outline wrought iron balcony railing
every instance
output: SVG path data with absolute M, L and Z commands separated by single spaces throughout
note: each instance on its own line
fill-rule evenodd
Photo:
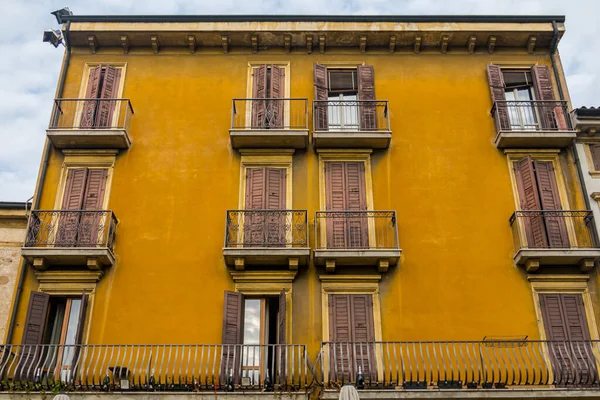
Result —
M 317 211 L 315 215 L 315 227 L 316 249 L 391 249 L 395 250 L 399 248 L 396 215 L 396 211 Z
M 568 112 L 568 106 L 566 101 L 524 101 L 495 101 L 491 113 L 495 120 L 496 127 L 498 132 L 507 131 L 571 131 L 573 130 Z
M 306 391 L 310 382 L 306 346 L 297 344 L 283 345 L 158 344 L 146 345 L 91 345 L 0 345 L 0 390 L 50 391 L 54 390 L 105 391 L 190 391 L 188 392 L 226 390 L 229 382 L 235 390 L 280 391 Z
M 339 131 L 348 132 L 368 131 L 375 132 L 390 132 L 390 118 L 387 100 L 315 100 L 313 103 L 313 126 L 315 132 Z
M 59 98 L 54 101 L 53 112 L 49 129 L 52 130 L 68 130 L 111 129 L 117 129 L 128 130 L 131 118 L 134 113 L 132 106 L 129 99 L 103 99 L 93 98 L 89 99 Z
M 468 341 L 402 342 L 326 342 L 322 344 L 320 364 L 324 385 L 328 387 L 336 387 L 347 382 L 356 383 L 360 371 L 366 389 L 386 388 L 423 389 L 431 388 L 448 389 L 483 389 L 556 385 L 572 387 L 583 386 L 588 387 L 600 385 L 598 370 L 600 359 L 600 343 L 596 341 L 532 341 L 523 339 L 512 341 L 498 340 Z
M 36 210 L 31 212 L 24 247 L 63 247 L 94 248 L 103 247 L 112 250 L 115 238 L 117 220 L 112 211 L 104 210 L 78 210 L 74 211 L 54 210 Z
M 232 100 L 232 114 L 231 129 L 236 130 L 264 130 L 268 129 L 277 130 L 285 129 L 298 130 L 308 130 L 308 99 L 304 98 L 238 98 Z
M 301 248 L 308 247 L 308 223 L 306 210 L 228 210 L 226 223 L 225 248 L 251 248 L 262 247 L 273 248 L 282 247 Z
M 535 210 L 520 210 L 514 212 L 509 220 L 513 234 L 516 250 L 523 249 L 563 249 L 586 248 L 599 248 L 592 211 L 583 210 L 569 211 Z

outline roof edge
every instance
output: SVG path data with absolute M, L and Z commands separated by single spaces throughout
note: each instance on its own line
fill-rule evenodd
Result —
M 435 22 L 458 23 L 470 22 L 475 23 L 549 23 L 554 22 L 565 23 L 565 15 L 386 15 L 252 15 L 66 15 L 61 17 L 62 22 L 138 22 L 142 23 L 147 22 L 368 22 L 396 22 L 400 23 Z
M 0 209 L 21 209 L 25 210 L 26 208 L 31 206 L 31 202 L 16 202 L 4 201 L 0 201 Z

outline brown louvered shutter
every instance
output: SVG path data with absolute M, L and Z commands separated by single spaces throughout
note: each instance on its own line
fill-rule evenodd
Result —
M 286 170 L 283 168 L 265 168 L 266 180 L 266 186 L 265 190 L 266 204 L 266 209 L 276 211 L 268 212 L 266 216 L 266 225 L 267 245 L 279 247 L 285 246 L 286 238 L 285 224 L 286 218 L 286 214 L 284 210 L 286 209 Z
M 285 85 L 285 69 L 271 64 L 270 84 L 269 97 L 272 99 L 281 99 L 285 97 L 284 93 Z M 272 129 L 276 128 L 280 129 L 283 128 L 284 104 L 283 100 L 269 100 L 269 104 L 267 108 L 267 113 L 268 127 Z
M 543 210 L 562 210 L 555 174 L 552 162 L 534 160 L 534 164 L 537 183 L 540 195 L 541 204 Z M 543 215 L 550 247 L 569 247 L 569 241 L 564 218 L 560 216 L 553 216 L 550 212 Z
M 536 97 L 537 100 L 554 102 L 555 98 L 550 73 L 547 66 L 532 66 L 531 71 Z M 568 129 L 564 114 L 561 107 L 553 103 L 546 104 L 542 103 L 538 108 L 538 115 L 540 119 L 540 124 L 543 129 L 558 130 L 564 130 Z
M 361 101 L 359 109 L 360 117 L 360 130 L 367 131 L 377 130 L 377 112 L 375 103 L 361 103 L 364 101 L 375 101 L 374 68 L 370 65 L 361 65 L 357 67 L 358 85 L 358 99 Z
M 265 219 L 265 215 L 264 211 L 254 212 L 250 210 L 264 210 L 266 207 L 266 169 L 263 167 L 259 168 L 246 168 L 246 185 L 244 221 L 243 220 L 244 232 L 244 244 L 247 246 L 262 246 L 266 244 Z
M 244 297 L 242 293 L 237 292 L 225 291 L 224 296 L 223 326 L 222 335 L 223 353 L 222 351 L 220 384 L 224 385 L 232 369 L 233 370 L 234 382 L 239 383 L 241 368 L 241 355 L 243 340 L 244 318 Z
M 66 210 L 77 211 L 82 209 L 86 183 L 88 172 L 88 168 L 73 168 L 68 169 L 62 204 L 62 210 Z M 60 214 L 58 228 L 56 233 L 55 246 L 71 247 L 76 245 L 77 235 L 79 228 L 81 212 L 65 212 Z
M 287 348 L 286 327 L 286 293 L 284 289 L 279 295 L 278 325 L 277 329 L 279 349 L 280 354 L 279 359 L 279 369 L 280 382 L 287 382 Z
M 561 385 L 574 384 L 586 384 L 590 379 L 590 371 L 594 371 L 592 375 L 596 373 L 596 368 L 589 343 L 581 342 L 590 340 L 589 330 L 586 319 L 582 296 L 578 294 L 561 294 L 554 293 L 539 295 L 544 325 L 548 340 L 555 341 L 548 346 L 556 382 Z
M 327 211 L 345 211 L 345 200 L 346 196 L 345 189 L 345 167 L 343 162 L 325 162 L 326 186 L 326 207 Z M 328 213 L 325 220 L 327 233 L 327 248 L 344 248 L 346 245 L 346 214 L 342 212 L 338 213 Z
M 535 174 L 532 157 L 528 156 L 514 163 L 515 176 L 516 180 L 520 203 L 521 210 L 542 210 Z M 544 219 L 541 213 L 524 213 L 522 219 L 526 233 L 527 247 L 536 248 L 547 247 L 547 241 L 544 223 Z
M 108 173 L 108 169 L 95 169 L 88 169 L 85 191 L 82 208 L 84 210 L 102 210 L 104 196 L 106 188 L 106 182 Z M 90 247 L 102 244 L 102 238 L 97 237 L 102 233 L 100 228 L 102 221 L 109 217 L 98 212 L 91 212 L 83 212 L 81 216 L 77 236 L 77 245 L 83 247 Z
M 505 86 L 503 76 L 501 69 L 498 65 L 488 64 L 487 69 L 488 81 L 491 93 L 492 100 L 497 111 L 494 118 L 498 118 L 497 124 L 500 130 L 511 130 L 510 122 L 506 103 L 502 102 L 506 100 L 505 93 Z
M 315 103 L 314 112 L 315 113 L 314 120 L 315 125 L 314 130 L 328 130 L 328 105 L 326 101 L 328 100 L 328 78 L 327 67 L 316 62 L 314 65 L 314 100 L 319 101 Z
M 370 379 L 375 379 L 376 364 L 374 354 L 374 345 L 370 343 L 375 341 L 374 332 L 374 323 L 372 297 L 369 293 L 364 295 L 350 295 L 352 318 L 352 338 L 354 342 L 364 342 L 354 347 L 354 363 L 357 367 L 361 367 L 364 377 Z M 354 376 L 359 372 L 355 371 Z M 369 344 L 364 343 L 369 341 Z
M 29 304 L 23 331 L 23 336 L 21 342 L 24 345 L 35 345 L 42 344 L 48 309 L 50 296 L 47 293 L 31 291 L 30 295 Z
M 351 362 L 352 347 L 350 343 L 352 341 L 350 295 L 329 295 L 329 322 L 330 342 L 329 349 L 330 365 L 330 380 L 341 380 L 348 381 L 351 376 L 350 368 Z
M 600 171 L 600 144 L 590 144 L 589 147 L 593 163 L 593 167 L 595 171 Z
M 100 94 L 100 85 L 102 73 L 102 66 L 100 65 L 90 70 L 85 96 L 88 101 L 84 101 L 82 110 L 82 114 L 80 122 L 80 128 L 92 128 L 94 125 L 97 107 L 98 107 L 98 101 L 96 100 Z
M 345 196 L 345 209 L 351 211 L 360 211 L 361 213 L 354 215 L 347 219 L 346 244 L 347 248 L 368 248 L 368 219 L 363 212 L 367 210 L 364 162 L 344 162 L 345 172 Z
M 260 129 L 265 127 L 266 117 L 266 100 L 264 100 L 267 96 L 267 80 L 268 66 L 265 64 L 253 69 L 253 86 L 252 115 L 252 129 Z
M 106 66 L 103 72 L 103 80 L 101 93 L 99 102 L 95 126 L 97 128 L 108 128 L 113 126 L 112 120 L 117 104 L 115 100 L 106 100 L 116 98 L 118 93 L 118 87 L 120 80 L 121 70 L 111 66 Z

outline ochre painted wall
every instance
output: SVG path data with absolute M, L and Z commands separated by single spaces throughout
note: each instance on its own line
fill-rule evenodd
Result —
M 513 264 L 513 240 L 508 220 L 515 206 L 506 156 L 493 145 L 495 130 L 485 66 L 489 63 L 516 62 L 550 64 L 549 55 L 520 52 L 434 53 L 362 54 L 354 50 L 307 54 L 299 50 L 283 56 L 281 50 L 256 54 L 236 50 L 227 55 L 200 51 L 193 54 L 168 48 L 156 55 L 147 49 L 133 49 L 125 56 L 120 49 L 101 49 L 93 56 L 88 49 L 74 49 L 62 97 L 78 97 L 85 62 L 128 63 L 123 96 L 130 99 L 135 111 L 129 132 L 134 146 L 118 155 L 108 204 L 119 220 L 116 247 L 117 262 L 100 281 L 91 318 L 89 343 L 219 343 L 221 339 L 223 291 L 234 289 L 222 256 L 226 209 L 238 209 L 240 178 L 240 154 L 230 148 L 229 135 L 232 98 L 245 97 L 248 61 L 291 62 L 291 97 L 313 97 L 313 62 L 362 61 L 375 67 L 376 98 L 389 100 L 393 137 L 390 149 L 372 154 L 373 194 L 375 209 L 397 210 L 402 259 L 380 280 L 383 340 L 479 340 L 486 336 L 539 336 L 531 290 L 524 271 Z M 308 344 L 311 360 L 315 356 L 322 338 L 319 269 L 312 264 L 300 269 L 293 286 L 293 342 Z M 293 208 L 309 210 L 311 237 L 314 213 L 319 207 L 317 154 L 311 148 L 293 155 Z M 50 210 L 54 205 L 63 155 L 53 149 L 39 207 Z M 584 208 L 572 156 L 565 150 L 560 156 L 573 210 Z M 28 268 L 13 340 L 20 341 L 30 290 L 37 290 L 37 279 Z M 351 273 L 375 273 L 375 268 L 355 269 Z M 597 287 L 593 276 L 589 288 Z

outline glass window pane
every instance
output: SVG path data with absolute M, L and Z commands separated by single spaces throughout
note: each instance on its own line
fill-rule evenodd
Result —
M 64 345 L 65 345 L 64 351 L 63 362 L 63 366 L 69 366 L 72 364 L 75 351 L 75 347 L 68 347 L 76 344 L 76 338 L 79 325 L 79 319 L 81 307 L 81 299 L 71 299 L 71 306 L 67 324 L 67 327 Z

